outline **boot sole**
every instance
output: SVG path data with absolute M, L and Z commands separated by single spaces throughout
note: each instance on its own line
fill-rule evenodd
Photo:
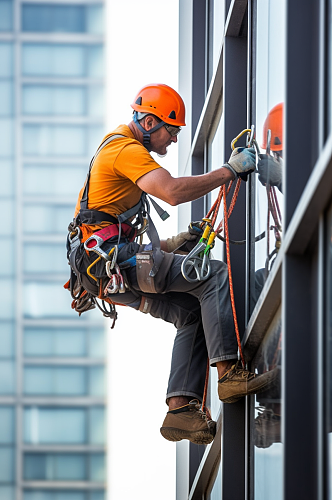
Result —
M 205 431 L 188 431 L 174 428 L 166 427 L 161 427 L 160 431 L 162 435 L 165 439 L 173 442 L 177 442 L 186 439 L 190 441 L 195 444 L 202 445 L 210 444 L 213 440 L 215 436 L 210 433 Z
M 225 403 L 232 403 L 236 402 L 242 398 L 249 395 L 256 394 L 262 391 L 268 387 L 268 386 L 274 382 L 279 374 L 279 369 L 275 369 L 268 373 L 271 373 L 271 378 L 267 381 L 258 386 L 240 394 L 237 394 L 233 396 L 223 399 L 219 397 L 220 400 Z

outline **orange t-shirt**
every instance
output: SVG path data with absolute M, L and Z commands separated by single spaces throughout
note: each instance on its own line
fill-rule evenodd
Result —
M 106 136 L 103 140 L 110 136 L 118 134 L 124 135 L 125 137 L 117 138 L 108 144 L 101 150 L 96 159 L 92 168 L 89 182 L 88 203 L 88 208 L 105 212 L 115 217 L 136 205 L 141 197 L 142 191 L 136 184 L 137 180 L 145 174 L 151 171 L 161 167 L 151 156 L 145 147 L 138 141 L 135 138 L 128 126 L 124 125 L 120 125 L 116 130 Z M 75 211 L 75 217 L 80 209 L 80 201 L 83 193 L 84 187 L 80 191 Z M 103 223 L 96 225 L 85 228 L 96 231 L 110 223 Z

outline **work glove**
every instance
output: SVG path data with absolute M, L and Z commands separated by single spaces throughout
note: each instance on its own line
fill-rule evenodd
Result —
M 228 161 L 224 166 L 230 170 L 234 175 L 234 180 L 238 175 L 242 180 L 246 181 L 249 174 L 253 172 L 256 168 L 256 156 L 254 147 L 250 148 L 239 147 L 234 149 Z
M 268 184 L 272 186 L 276 186 L 282 193 L 282 180 L 283 166 L 283 162 L 282 158 L 278 158 L 268 155 L 264 154 L 260 154 L 258 164 L 257 166 L 259 175 L 258 180 L 264 185 Z
M 198 221 L 190 223 L 188 227 L 188 231 L 179 233 L 177 236 L 174 236 L 166 240 L 167 250 L 170 253 L 179 250 L 182 252 L 189 253 L 196 245 L 201 237 L 203 231 L 200 226 L 202 222 Z

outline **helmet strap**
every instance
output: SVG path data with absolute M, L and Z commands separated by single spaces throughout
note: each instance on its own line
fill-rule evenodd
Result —
M 138 128 L 143 134 L 143 144 L 146 149 L 150 152 L 151 151 L 150 144 L 150 135 L 154 132 L 161 128 L 161 127 L 166 123 L 162 121 L 150 130 L 149 131 L 145 130 L 139 122 L 137 116 L 137 110 L 136 112 L 135 110 L 133 119 L 135 123 Z

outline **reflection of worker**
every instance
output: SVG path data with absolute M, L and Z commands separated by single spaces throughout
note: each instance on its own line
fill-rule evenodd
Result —
M 145 247 L 135 242 L 131 222 L 134 215 L 146 217 L 145 192 L 173 205 L 194 200 L 244 173 L 251 173 L 255 168 L 254 150 L 241 148 L 234 150 L 227 164 L 218 169 L 199 176 L 174 178 L 151 157 L 150 151 L 165 155 L 170 144 L 176 143 L 181 127 L 185 125 L 185 106 L 179 94 L 166 85 L 156 84 L 143 87 L 133 101 L 134 116 L 129 125 L 121 125 L 105 138 L 93 163 L 89 180 L 79 195 L 72 232 L 79 226 L 84 240 L 93 235 L 105 235 L 105 226 L 110 236 L 101 245 L 104 253 L 111 255 L 119 241 L 117 263 L 125 276 L 127 286 L 124 294 L 111 295 L 113 283 L 108 287 L 109 276 L 105 271 L 105 260 L 96 261 L 96 253 L 85 251 L 82 242 L 71 260 L 85 289 L 92 295 L 122 303 L 174 324 L 177 329 L 174 345 L 167 397 L 169 409 L 161 430 L 162 436 L 171 441 L 188 439 L 197 444 L 205 444 L 213 441 L 215 425 L 200 408 L 203 393 L 207 356 L 211 365 L 217 367 L 219 378 L 218 389 L 220 400 L 231 402 L 266 387 L 274 376 L 271 372 L 257 375 L 240 368 L 237 363 L 237 347 L 229 295 L 227 268 L 223 262 L 211 261 L 212 271 L 208 280 L 192 283 L 186 281 L 181 274 L 181 266 L 184 256 L 172 253 L 187 242 L 197 238 L 197 232 L 192 230 L 160 242 L 153 224 L 149 218 L 149 236 L 152 243 Z M 138 376 L 135 372 L 136 391 L 139 387 Z M 118 224 L 122 221 L 120 237 Z
M 259 174 L 259 180 L 264 185 L 268 184 L 272 186 L 276 186 L 282 193 L 282 182 L 283 162 L 282 158 L 283 148 L 283 103 L 279 103 L 271 109 L 265 121 L 263 129 L 263 137 L 262 148 L 266 150 L 270 146 L 270 150 L 273 152 L 273 156 L 269 154 L 260 154 L 260 158 L 257 166 Z M 268 131 L 271 131 L 270 145 L 267 143 Z

